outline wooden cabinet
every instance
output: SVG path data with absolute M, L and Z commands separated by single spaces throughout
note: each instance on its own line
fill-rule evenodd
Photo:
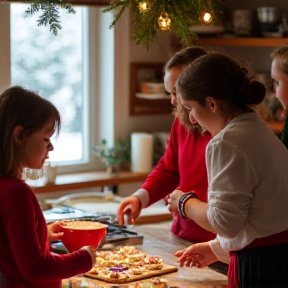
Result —
M 139 62 L 137 63 L 131 63 L 130 66 L 130 115 L 138 115 L 161 114 L 171 114 L 172 110 L 171 100 L 169 95 L 165 91 L 160 93 L 142 93 L 141 86 L 142 81 L 155 81 L 163 83 L 164 71 L 164 67 L 165 63 L 153 63 Z
M 201 37 L 201 34 L 197 41 L 202 46 L 206 46 L 229 47 L 257 47 L 261 48 L 268 47 L 276 47 L 281 46 L 288 43 L 288 38 L 258 38 L 252 37 L 254 38 L 246 37 L 223 37 L 219 36 L 211 37 Z M 171 45 L 175 51 L 181 50 L 182 46 L 180 40 L 173 35 L 171 35 Z

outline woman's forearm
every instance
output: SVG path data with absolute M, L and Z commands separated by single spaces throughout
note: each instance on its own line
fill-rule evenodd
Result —
M 203 228 L 211 232 L 216 233 L 215 229 L 213 228 L 208 220 L 207 215 L 208 204 L 199 200 L 195 198 L 189 200 L 188 201 L 185 206 L 185 212 L 188 217 L 194 221 Z

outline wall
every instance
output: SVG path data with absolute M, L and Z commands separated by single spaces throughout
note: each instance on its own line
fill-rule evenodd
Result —
M 270 74 L 271 60 L 270 56 L 271 52 L 276 48 L 274 47 L 212 47 L 211 49 L 219 51 L 223 51 L 228 53 L 241 59 L 251 64 L 253 68 L 256 73 L 265 73 Z
M 129 137 L 131 133 L 136 131 L 155 132 L 164 131 L 169 132 L 174 118 L 170 115 L 130 116 L 129 113 L 129 78 L 130 80 L 129 70 L 131 62 L 161 62 L 165 63 L 171 56 L 173 52 L 170 48 L 170 38 L 168 33 L 161 33 L 156 37 L 155 42 L 149 50 L 142 44 L 136 45 L 131 33 L 130 18 L 129 12 L 126 11 L 124 15 L 116 25 L 115 32 L 115 124 L 115 132 L 114 130 L 115 139 Z M 128 196 L 140 188 L 141 183 L 119 184 L 118 193 L 121 196 Z
M 131 18 L 127 10 L 120 20 L 116 25 L 115 32 L 115 139 L 120 138 L 127 138 L 132 132 L 139 131 L 152 132 L 169 131 L 174 117 L 170 115 L 129 116 L 129 81 L 130 77 L 129 72 L 130 62 L 162 62 L 164 63 L 170 58 L 171 54 L 168 47 L 169 39 L 169 34 L 162 33 L 155 41 L 155 44 L 147 51 L 143 44 L 137 45 L 135 43 L 135 39 L 132 38 L 131 33 L 130 20 Z

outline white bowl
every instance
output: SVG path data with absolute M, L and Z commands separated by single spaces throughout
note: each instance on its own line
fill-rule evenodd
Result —
M 150 94 L 157 93 L 155 94 L 161 93 L 165 93 L 165 88 L 163 83 L 159 83 L 153 82 L 144 81 L 142 82 L 141 83 L 141 92 L 144 93 Z

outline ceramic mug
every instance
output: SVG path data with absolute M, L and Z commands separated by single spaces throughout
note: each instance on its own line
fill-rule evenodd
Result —
M 279 21 L 279 12 L 277 7 L 260 7 L 258 8 L 257 9 L 257 16 L 259 21 L 263 23 L 278 23 Z
M 252 28 L 252 19 L 253 15 L 252 10 L 240 9 L 242 10 L 235 10 L 233 13 L 233 20 L 234 32 L 236 35 L 243 36 L 249 36 L 251 32 Z

